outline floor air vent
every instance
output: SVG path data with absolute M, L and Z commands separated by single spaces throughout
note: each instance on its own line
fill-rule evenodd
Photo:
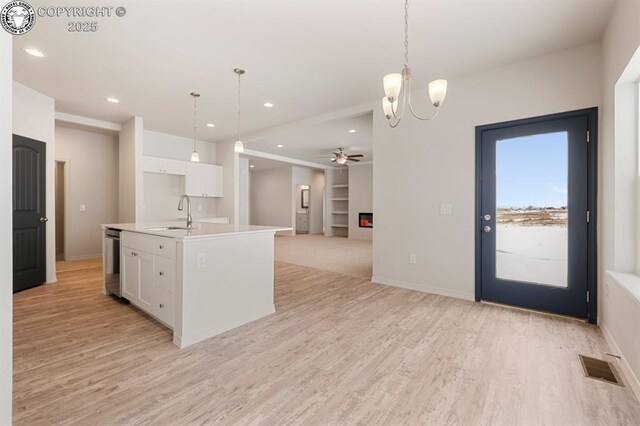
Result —
M 624 386 L 612 364 L 606 361 L 582 355 L 579 355 L 586 377 L 592 378 L 598 380 L 608 383 L 615 384 L 619 386 Z

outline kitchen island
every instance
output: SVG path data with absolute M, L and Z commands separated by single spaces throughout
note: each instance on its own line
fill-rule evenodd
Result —
M 195 223 L 191 229 L 186 229 L 184 222 L 147 224 L 135 223 L 102 225 L 103 229 L 120 230 L 120 280 L 121 296 L 143 311 L 173 330 L 173 343 L 182 348 L 275 312 L 274 301 L 274 234 L 279 231 L 290 231 L 290 228 L 282 228 L 244 225 Z M 107 261 L 105 249 L 105 266 Z

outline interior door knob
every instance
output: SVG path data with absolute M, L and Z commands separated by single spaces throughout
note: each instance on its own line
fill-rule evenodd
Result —
M 48 218 L 46 217 L 41 217 L 40 220 L 43 224 L 44 223 L 48 222 Z
M 489 226 L 484 226 L 483 228 L 483 232 L 487 233 L 491 232 L 491 227 Z

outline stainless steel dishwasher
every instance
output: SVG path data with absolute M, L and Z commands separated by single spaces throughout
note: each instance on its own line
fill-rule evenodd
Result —
M 106 245 L 105 247 L 104 266 L 104 283 L 107 294 L 111 293 L 118 297 L 122 297 L 121 289 L 120 268 L 120 235 L 121 231 L 116 229 L 106 228 L 104 232 Z

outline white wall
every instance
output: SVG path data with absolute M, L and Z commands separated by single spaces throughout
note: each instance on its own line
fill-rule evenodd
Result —
M 144 130 L 143 135 L 144 140 L 143 145 L 143 155 L 157 157 L 173 159 L 184 161 L 190 161 L 192 150 L 193 152 L 193 139 L 146 130 Z M 201 162 L 209 164 L 216 164 L 216 144 L 202 141 L 197 141 L 197 148 Z
M 277 168 L 250 172 L 250 182 L 251 190 L 250 201 L 251 209 L 250 213 L 251 219 L 251 224 L 255 225 L 292 227 L 294 222 L 292 212 L 292 168 L 288 166 Z
M 118 222 L 124 223 L 142 222 L 144 209 L 143 188 L 143 172 L 142 167 L 143 145 L 143 119 L 140 117 L 134 117 L 122 124 L 122 129 L 119 136 L 119 217 Z
M 375 225 L 374 250 L 374 281 L 472 300 L 474 296 L 475 126 L 597 106 L 601 104 L 601 59 L 599 42 L 449 81 L 448 97 L 437 120 L 424 122 L 408 117 L 395 129 L 390 129 L 377 104 L 374 110 L 373 142 L 375 165 L 373 172 Z M 453 215 L 439 215 L 440 203 L 453 204 Z M 409 265 L 409 254 L 417 255 L 417 264 Z M 424 99 L 421 93 L 415 92 L 416 99 Z M 398 149 L 405 155 L 397 156 Z
M 0 278 L 0 322 L 0 424 L 5 425 L 11 424 L 12 418 L 12 303 L 13 282 L 12 241 L 12 206 L 10 202 L 5 202 L 0 205 Z M 0 200 L 12 200 L 12 38 L 7 32 L 0 32 Z
M 599 320 L 612 347 L 623 357 L 622 364 L 628 377 L 632 378 L 632 386 L 640 398 L 640 328 L 634 318 L 640 318 L 640 301 L 634 299 L 629 292 L 619 287 L 615 280 L 606 279 L 605 270 L 633 273 L 638 271 L 635 262 L 636 238 L 637 232 L 635 219 L 637 207 L 635 201 L 637 190 L 637 132 L 623 128 L 625 116 L 635 113 L 631 120 L 637 119 L 637 106 L 630 94 L 633 84 L 620 79 L 631 59 L 640 46 L 640 2 L 636 0 L 618 0 L 612 14 L 602 41 L 603 96 L 600 125 L 601 133 L 600 147 L 599 250 L 599 312 Z
M 248 158 L 239 158 L 239 224 L 245 225 L 250 224 L 250 166 Z
M 228 217 L 231 223 L 239 223 L 239 207 L 240 203 L 239 196 L 239 154 L 234 152 L 234 142 L 217 143 L 217 163 L 223 167 L 223 197 L 218 203 L 218 216 L 224 217 Z
M 54 99 L 47 96 L 17 82 L 13 82 L 13 133 L 46 143 L 46 213 L 49 220 L 47 224 L 46 235 L 46 280 L 50 283 L 56 281 L 55 249 L 55 145 L 55 122 Z
M 70 260 L 99 256 L 102 252 L 102 241 L 101 224 L 118 222 L 118 202 L 118 136 L 82 130 L 57 125 L 55 129 L 56 147 L 56 160 L 65 161 L 66 194 L 65 259 Z M 80 211 L 80 204 L 85 205 L 86 211 Z
M 373 228 L 363 228 L 359 227 L 359 212 L 373 212 L 373 164 L 365 164 L 361 165 L 355 164 L 349 165 L 349 238 L 361 240 L 373 240 Z

